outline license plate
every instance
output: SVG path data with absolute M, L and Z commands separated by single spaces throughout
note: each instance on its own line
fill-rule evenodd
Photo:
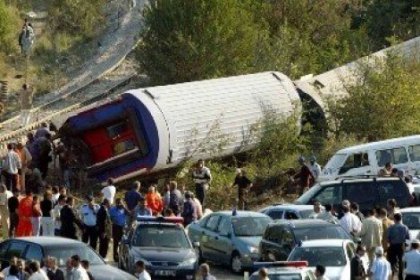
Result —
M 176 271 L 170 270 L 156 270 L 155 273 L 156 276 L 176 276 Z

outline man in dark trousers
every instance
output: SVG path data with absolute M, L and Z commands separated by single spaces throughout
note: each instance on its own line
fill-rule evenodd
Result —
M 183 211 L 181 215 L 184 219 L 184 225 L 185 227 L 194 221 L 198 220 L 197 219 L 197 212 L 196 205 L 192 199 L 192 195 L 188 190 L 185 194 L 185 199 L 183 207 Z
M 302 156 L 300 157 L 299 157 L 298 161 L 301 166 L 300 171 L 296 174 L 294 175 L 294 179 L 298 181 L 297 182 L 300 187 L 299 194 L 302 194 L 310 188 L 314 183 L 314 177 L 312 173 L 306 163 L 306 159 Z
M 398 279 L 403 280 L 403 273 L 404 269 L 403 260 L 405 248 L 405 241 L 410 238 L 409 230 L 407 226 L 402 223 L 402 217 L 400 213 L 394 213 L 394 224 L 388 228 L 387 235 L 387 239 L 389 243 L 387 254 L 387 258 L 391 265 L 392 269 L 393 277 L 394 277 L 398 271 Z
M 109 212 L 112 223 L 113 250 L 113 253 L 114 261 L 118 262 L 119 258 L 118 249 L 119 242 L 121 241 L 123 234 L 124 228 L 127 222 L 128 214 L 129 214 L 122 201 L 120 197 L 115 200 L 116 205 L 110 208 Z
M 81 206 L 80 212 L 82 221 L 84 226 L 83 228 L 82 241 L 89 244 L 94 250 L 96 250 L 99 234 L 97 224 L 97 214 L 99 210 L 100 206 L 94 202 L 93 196 L 89 195 L 86 198 L 86 203 Z
M 83 229 L 83 226 L 80 220 L 76 215 L 73 208 L 74 202 L 74 198 L 70 196 L 67 199 L 66 203 L 63 207 L 60 212 L 61 228 L 60 233 L 62 237 L 64 237 L 77 240 L 78 239 L 76 233 L 76 225 L 81 229 Z
M 201 159 L 197 161 L 197 166 L 193 172 L 192 175 L 193 180 L 195 185 L 195 189 L 196 197 L 200 202 L 204 209 L 204 207 L 205 195 L 207 190 L 208 190 L 210 182 L 211 182 L 212 178 L 209 168 L 205 167 L 204 162 L 205 161 Z
M 365 255 L 366 251 L 365 247 L 361 245 L 358 245 L 355 256 L 352 258 L 351 263 L 351 280 L 362 280 L 366 279 L 367 275 L 365 269 L 363 265 L 363 262 L 361 258 Z
M 238 169 L 237 170 L 237 174 L 235 178 L 234 182 L 231 187 L 238 186 L 238 209 L 241 210 L 245 210 L 246 199 L 245 196 L 247 195 L 249 190 L 252 186 L 252 182 L 248 179 L 244 170 Z
M 97 224 L 99 235 L 99 254 L 104 258 L 106 258 L 108 251 L 109 243 L 111 238 L 112 232 L 112 223 L 108 212 L 110 205 L 110 201 L 109 203 L 108 199 L 104 199 L 97 214 Z

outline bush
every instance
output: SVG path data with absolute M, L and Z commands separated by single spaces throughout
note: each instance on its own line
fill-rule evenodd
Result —
M 14 8 L 5 4 L 4 0 L 0 0 L 0 52 L 3 52 L 5 54 L 10 54 L 17 51 L 18 34 L 19 28 L 18 17 L 14 16 L 19 12 Z

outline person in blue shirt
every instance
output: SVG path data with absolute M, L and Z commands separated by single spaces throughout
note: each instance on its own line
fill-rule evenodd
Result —
M 191 193 L 187 191 L 185 194 L 185 199 L 183 209 L 183 211 L 181 215 L 184 219 L 184 226 L 186 226 L 193 222 L 197 220 L 197 212 L 196 205 L 192 199 L 192 195 Z
M 83 204 L 80 211 L 81 217 L 83 224 L 83 228 L 82 241 L 86 244 L 89 240 L 89 245 L 95 250 L 96 250 L 99 234 L 97 226 L 97 214 L 100 208 L 100 206 L 94 202 L 94 197 L 90 195 L 86 197 L 87 203 Z
M 138 181 L 134 181 L 132 189 L 125 193 L 124 201 L 125 201 L 128 210 L 130 214 L 130 219 L 129 223 L 131 224 L 131 223 L 134 219 L 134 209 L 138 204 L 139 200 L 143 197 L 140 193 L 141 183 Z
M 116 262 L 118 262 L 118 246 L 120 241 L 121 241 L 123 234 L 124 228 L 126 225 L 129 214 L 128 210 L 125 207 L 121 198 L 117 198 L 115 201 L 115 206 L 114 206 L 109 209 L 109 213 L 112 223 L 113 250 L 113 255 L 115 263 Z
M 142 197 L 139 201 L 137 206 L 134 209 L 134 217 L 136 218 L 140 216 L 152 216 L 152 212 L 150 208 L 148 208 L 146 202 L 145 198 Z

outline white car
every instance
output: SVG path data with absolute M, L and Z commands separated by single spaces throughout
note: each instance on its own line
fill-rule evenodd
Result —
M 287 204 L 276 204 L 269 206 L 262 209 L 259 212 L 266 214 L 274 220 L 279 220 L 283 219 L 288 220 L 303 219 L 307 219 L 313 212 L 313 205 L 307 205 Z M 323 212 L 325 207 L 321 206 Z
M 407 207 L 409 208 L 404 208 L 399 210 L 402 215 L 402 222 L 409 228 L 410 234 L 410 238 L 411 240 L 420 238 L 420 207 Z
M 271 280 L 317 280 L 312 269 L 308 268 L 306 264 L 298 264 L 295 262 L 290 263 L 286 262 L 275 262 L 271 264 L 268 262 L 266 267 L 268 271 L 268 278 Z M 256 280 L 260 279 L 259 274 L 258 276 L 259 271 L 255 271 L 248 280 Z M 300 263 L 302 262 L 297 262 Z
M 356 246 L 352 241 L 348 240 L 329 239 L 317 240 L 304 241 L 301 245 L 294 248 L 290 254 L 287 261 L 307 261 L 310 269 L 314 272 L 316 265 L 323 265 L 326 269 L 325 276 L 331 280 L 350 280 L 350 264 L 351 260 L 355 254 Z M 366 255 L 362 260 L 366 269 L 368 266 L 368 259 Z

